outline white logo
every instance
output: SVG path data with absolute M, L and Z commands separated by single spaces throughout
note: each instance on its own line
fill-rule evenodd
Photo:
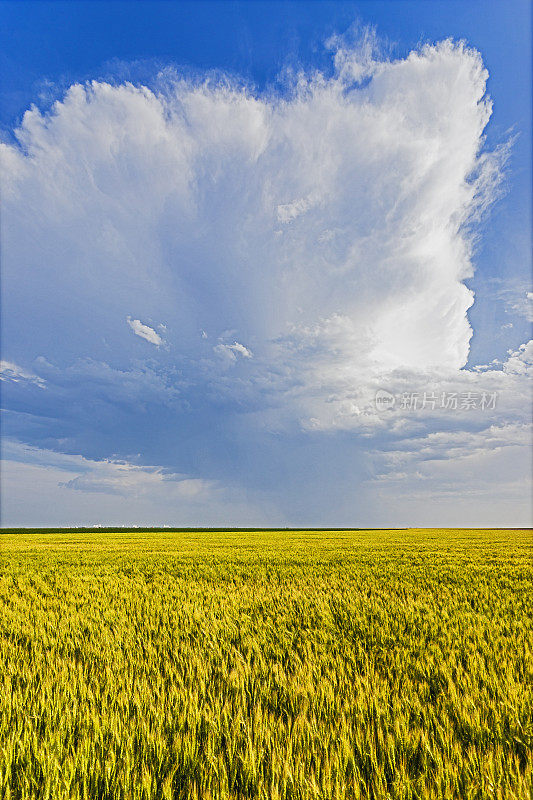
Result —
M 380 411 L 392 409 L 394 407 L 396 400 L 395 396 L 389 392 L 381 389 L 376 392 L 375 402 L 376 408 Z

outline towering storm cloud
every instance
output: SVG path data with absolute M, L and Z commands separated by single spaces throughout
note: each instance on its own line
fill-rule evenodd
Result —
M 45 115 L 34 108 L 25 114 L 16 146 L 4 146 L 6 292 L 18 297 L 36 324 L 40 317 L 48 356 L 65 355 L 60 334 L 69 338 L 73 352 L 88 344 L 98 347 L 104 336 L 124 342 L 123 320 L 127 313 L 172 321 L 173 344 L 190 353 L 198 351 L 198 320 L 216 336 L 229 328 L 260 345 L 289 335 L 333 354 L 342 369 L 439 366 L 459 368 L 466 363 L 471 332 L 466 313 L 474 299 L 462 282 L 472 274 L 469 224 L 493 197 L 498 171 L 498 154 L 481 154 L 482 136 L 492 108 L 485 96 L 486 72 L 477 53 L 447 41 L 395 62 L 374 60 L 366 51 L 337 51 L 334 77 L 300 75 L 283 96 L 255 97 L 248 89 L 227 83 L 166 78 L 162 88 L 98 83 L 74 87 Z

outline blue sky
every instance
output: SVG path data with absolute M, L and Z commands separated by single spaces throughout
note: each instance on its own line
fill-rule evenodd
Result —
M 354 525 L 528 525 L 529 419 L 531 224 L 531 121 L 530 4 L 526 2 L 415 2 L 184 3 L 180 2 L 1 3 L 0 109 L 5 177 L 3 228 L 3 525 L 113 524 Z M 389 414 L 376 406 L 376 390 L 389 391 L 396 403 Z

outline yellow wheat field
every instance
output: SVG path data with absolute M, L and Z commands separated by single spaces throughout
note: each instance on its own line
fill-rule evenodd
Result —
M 530 798 L 533 788 L 531 745 L 533 737 L 533 588 L 532 539 L 529 531 L 415 531 L 21 533 L 1 535 L 0 797 L 14 799 L 155 800 L 159 798 L 222 798 L 307 799 L 388 798 Z

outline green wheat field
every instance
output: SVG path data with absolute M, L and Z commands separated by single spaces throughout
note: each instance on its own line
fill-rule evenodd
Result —
M 533 790 L 533 566 L 530 530 L 292 531 L 80 531 L 0 534 L 0 624 L 1 628 L 0 795 L 3 800 L 211 798 L 320 799 L 375 798 L 531 798 Z

